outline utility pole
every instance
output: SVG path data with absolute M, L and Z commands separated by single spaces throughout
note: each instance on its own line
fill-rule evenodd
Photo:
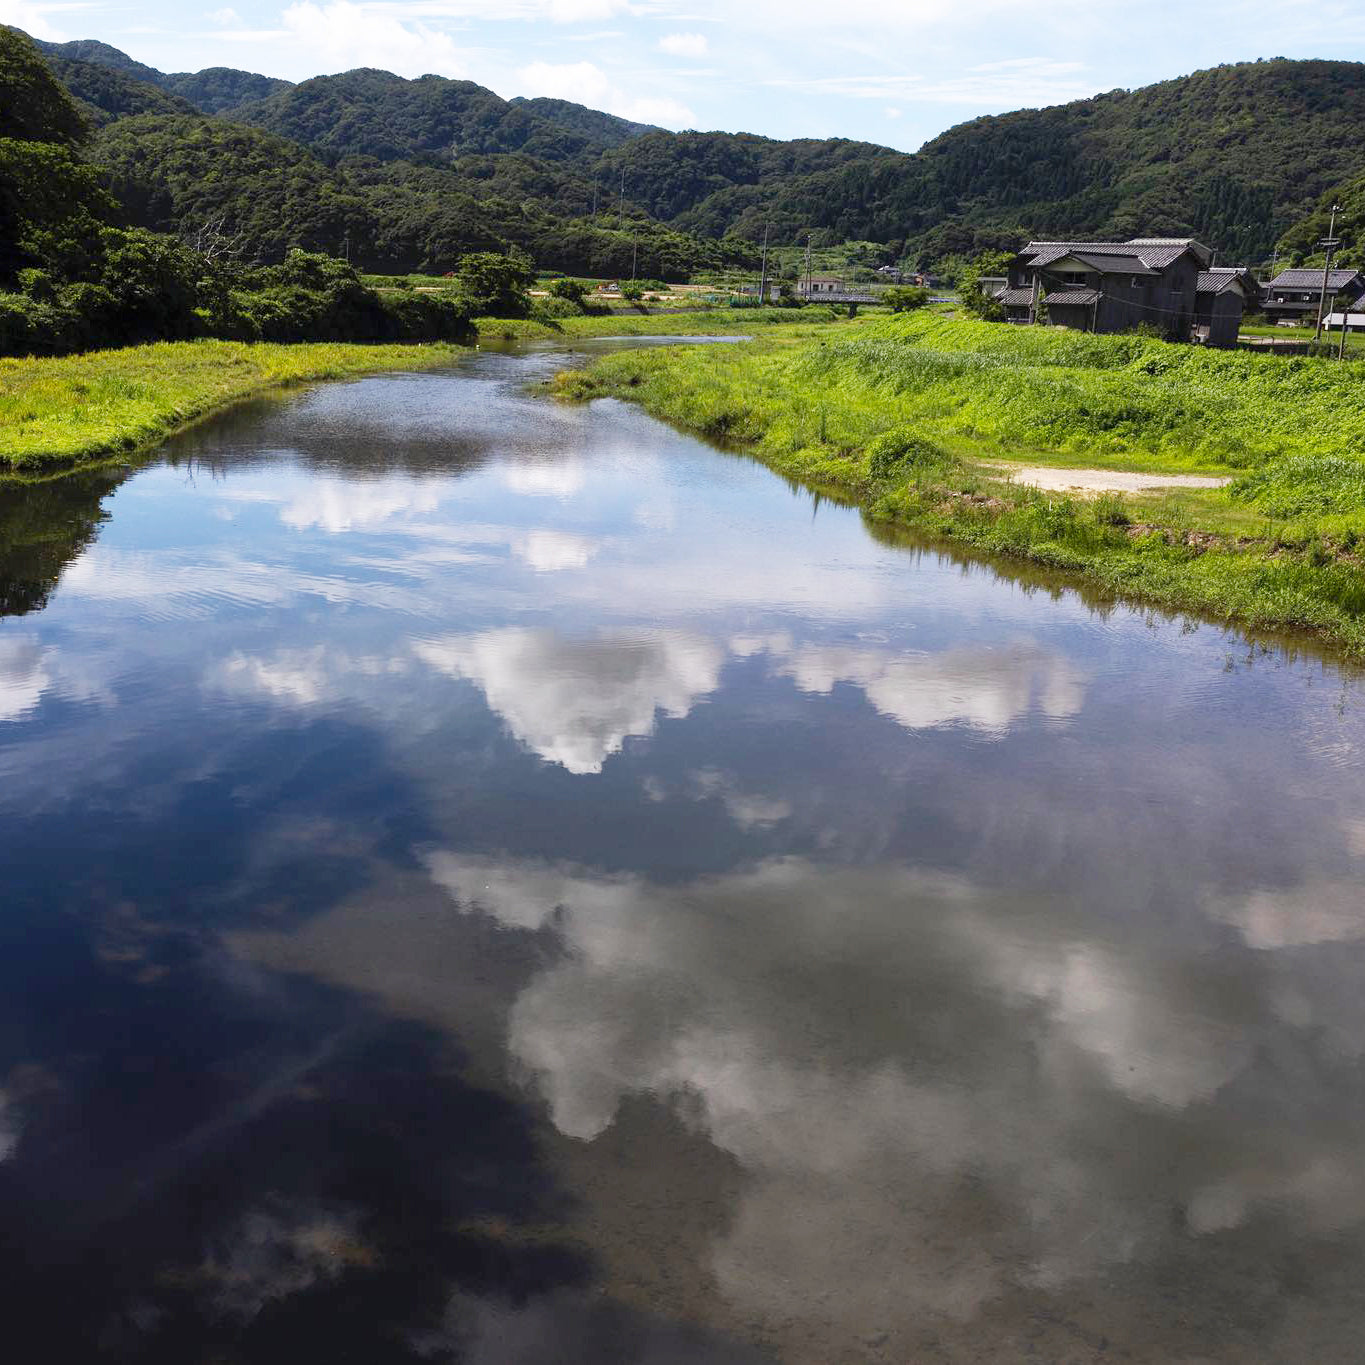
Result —
M 595 224 L 598 211 L 598 198 L 599 186 L 598 181 L 595 177 L 593 187 L 592 210 L 592 219 Z
M 810 296 L 811 286 L 811 248 L 812 234 L 808 232 L 805 255 L 805 275 L 803 291 L 803 295 L 808 302 Z
M 1041 288 L 1041 274 L 1035 267 L 1032 285 L 1032 293 L 1030 305 L 1029 324 L 1033 325 L 1039 323 L 1039 311 Z
M 769 225 L 765 225 L 765 231 L 762 248 L 760 285 L 759 290 L 759 301 L 761 306 L 766 302 L 767 288 L 767 260 L 769 233 Z
M 638 245 L 638 239 L 634 239 L 632 246 L 632 266 L 631 277 L 632 281 L 636 279 L 637 273 Z
M 618 207 L 618 230 L 620 230 L 623 224 L 624 204 L 625 174 L 625 169 L 623 165 L 621 172 L 619 200 Z
M 1340 205 L 1334 204 L 1331 210 L 1331 217 L 1328 237 L 1319 241 L 1319 245 L 1325 248 L 1326 253 L 1314 341 L 1319 341 L 1322 332 L 1332 254 L 1341 241 L 1335 237 L 1335 219 L 1340 209 Z

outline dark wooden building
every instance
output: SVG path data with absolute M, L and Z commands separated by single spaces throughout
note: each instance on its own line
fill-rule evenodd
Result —
M 1210 273 L 1212 251 L 1193 239 L 1139 238 L 1123 242 L 1031 242 L 1011 261 L 1007 286 L 995 296 L 1011 322 L 1045 321 L 1049 324 L 1105 333 L 1130 331 L 1144 323 L 1154 326 L 1171 339 L 1190 340 L 1195 336 L 1200 276 Z M 1243 294 L 1233 289 L 1219 308 L 1218 345 L 1228 328 L 1223 316 Z
M 1194 339 L 1215 347 L 1236 346 L 1244 312 L 1256 311 L 1260 304 L 1261 290 L 1250 270 L 1244 267 L 1213 267 L 1200 273 L 1197 280 Z
M 1268 319 L 1274 322 L 1314 324 L 1316 319 L 1323 286 L 1323 271 L 1321 267 L 1287 268 L 1264 286 L 1263 309 Z M 1365 274 L 1352 268 L 1340 268 L 1327 271 L 1327 311 L 1331 310 L 1334 302 L 1350 306 L 1365 295 Z

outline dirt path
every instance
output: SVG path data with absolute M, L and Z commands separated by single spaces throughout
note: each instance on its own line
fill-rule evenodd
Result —
M 989 468 L 1014 476 L 1012 481 L 1045 490 L 1088 493 L 1109 492 L 1136 492 L 1168 488 L 1220 488 L 1231 482 L 1230 477 L 1143 473 L 1094 469 L 1078 469 L 1014 464 L 996 461 L 983 462 Z

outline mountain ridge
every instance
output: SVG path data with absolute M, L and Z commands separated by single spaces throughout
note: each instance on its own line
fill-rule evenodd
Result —
M 278 80 L 264 97 L 237 98 L 268 78 L 224 68 L 167 76 L 96 40 L 42 46 L 58 59 L 93 60 L 193 103 L 203 111 L 287 138 L 335 165 L 362 162 L 437 166 L 456 174 L 475 165 L 486 182 L 489 158 L 520 157 L 497 172 L 545 210 L 571 204 L 576 215 L 614 204 L 630 209 L 695 238 L 796 241 L 811 237 L 818 246 L 863 239 L 883 246 L 886 256 L 931 261 L 1014 245 L 1030 236 L 1198 235 L 1227 259 L 1264 260 L 1281 238 L 1302 249 L 1297 225 L 1314 213 L 1321 197 L 1365 170 L 1365 63 L 1275 58 L 1213 67 L 1137 89 L 1111 91 L 1082 100 L 970 119 L 945 131 L 913 153 L 846 139 L 773 139 L 750 133 L 665 131 L 561 100 L 503 98 L 475 83 L 428 75 L 414 80 L 367 68 L 292 84 Z

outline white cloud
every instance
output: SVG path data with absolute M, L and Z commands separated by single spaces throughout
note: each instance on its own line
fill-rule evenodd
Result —
M 71 4 L 36 4 L 26 0 L 0 0 L 0 23 L 19 28 L 36 38 L 47 41 L 66 41 L 69 35 L 48 21 L 48 16 L 76 10 L 86 10 L 94 6 Z
M 537 529 L 517 538 L 512 542 L 515 553 L 537 572 L 550 572 L 586 566 L 600 548 L 596 541 L 579 535 L 550 529 Z
M 545 96 L 572 101 L 637 121 L 678 128 L 696 123 L 696 116 L 690 108 L 680 102 L 665 96 L 635 96 L 618 87 L 598 65 L 588 61 L 571 63 L 535 62 L 521 69 L 519 79 L 524 94 L 535 96 Z
M 21 1126 L 16 1106 L 4 1090 L 0 1090 L 0 1162 L 7 1160 L 17 1150 L 21 1134 Z
M 340 70 L 362 66 L 383 68 L 408 77 L 430 74 L 462 77 L 468 74 L 466 59 L 448 35 L 419 21 L 409 24 L 384 11 L 385 6 L 352 4 L 349 0 L 335 0 L 323 6 L 304 0 L 283 10 L 282 21 L 285 29 L 327 70 Z
M 700 58 L 708 53 L 709 43 L 706 35 L 695 33 L 677 33 L 664 36 L 658 43 L 659 50 L 671 55 L 690 58 Z
M 1211 908 L 1215 918 L 1236 927 L 1249 947 L 1271 950 L 1297 946 L 1365 940 L 1365 879 L 1346 881 L 1319 880 L 1284 891 L 1261 889 L 1241 899 L 1220 901 Z
M 1026 644 L 1002 650 L 961 649 L 931 654 L 836 646 L 805 645 L 791 650 L 780 667 L 804 692 L 829 693 L 838 682 L 852 682 L 862 689 L 873 706 L 910 730 L 961 723 L 993 735 L 1003 735 L 1015 721 L 1035 708 L 1047 717 L 1059 719 L 1075 715 L 1082 707 L 1086 679 L 1068 660 Z
M 504 485 L 511 491 L 527 496 L 543 496 L 566 500 L 582 489 L 587 477 L 581 464 L 572 460 L 551 463 L 527 462 L 503 466 L 501 475 Z
M 242 22 L 239 14 L 235 9 L 228 7 L 209 12 L 206 17 L 215 23 L 225 27 L 232 27 L 239 26 Z
M 304 1203 L 277 1199 L 245 1213 L 209 1253 L 196 1278 L 205 1285 L 215 1312 L 224 1316 L 250 1322 L 268 1303 L 338 1280 L 348 1269 L 373 1266 L 378 1256 L 361 1238 L 359 1213 L 351 1209 L 327 1209 Z
M 475 683 L 515 737 L 545 760 L 580 775 L 600 772 L 607 758 L 621 749 L 627 737 L 652 735 L 659 715 L 685 717 L 697 699 L 716 688 L 724 655 L 721 647 L 709 638 L 670 631 L 613 632 L 585 639 L 569 639 L 550 629 L 509 627 L 472 635 L 454 635 L 417 644 L 413 651 L 434 670 Z
M 280 514 L 284 524 L 296 529 L 316 527 L 335 533 L 376 530 L 391 523 L 434 511 L 439 504 L 445 483 L 397 477 L 367 482 L 319 477 L 310 481 L 295 494 Z
M 72 701 L 112 701 L 112 696 L 101 672 L 101 660 L 85 650 L 69 653 L 55 646 L 42 644 L 35 635 L 0 636 L 0 723 L 20 720 L 33 711 L 48 692 Z
M 239 696 L 263 697 L 295 706 L 309 707 L 346 697 L 349 702 L 373 701 L 374 687 L 363 687 L 366 680 L 390 679 L 409 671 L 412 666 L 408 656 L 352 655 L 320 645 L 307 649 L 280 649 L 266 657 L 238 651 L 208 670 L 204 684 L 212 690 Z M 379 687 L 379 695 L 391 690 L 386 686 Z
M 33 637 L 21 636 L 0 637 L 0 722 L 20 719 L 37 706 L 52 681 L 47 664 L 48 651 Z

